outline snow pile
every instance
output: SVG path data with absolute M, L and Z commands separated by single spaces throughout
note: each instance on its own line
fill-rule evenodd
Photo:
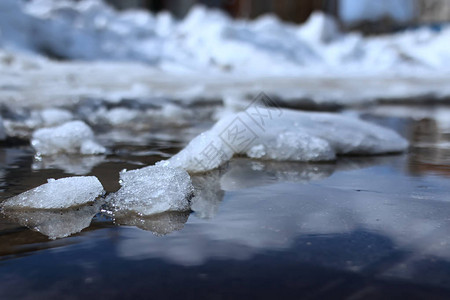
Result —
M 107 200 L 114 209 L 114 216 L 119 217 L 123 214 L 134 212 L 145 216 L 157 214 L 165 212 L 176 211 L 181 212 L 190 210 L 189 201 L 193 193 L 193 189 L 190 177 L 187 172 L 181 169 L 156 166 L 150 166 L 141 169 L 130 171 L 125 171 L 120 174 L 120 181 L 121 187 L 119 191 L 109 196 Z
M 106 152 L 106 149 L 95 141 L 95 137 L 93 132 L 90 127 L 81 121 L 72 121 L 57 127 L 40 129 L 34 132 L 32 137 L 31 144 L 39 155 L 47 156 L 59 153 L 79 153 L 85 155 L 91 155 L 102 154 Z
M 50 108 L 40 111 L 39 114 L 41 119 L 44 127 L 49 127 L 59 125 L 70 121 L 73 120 L 73 116 L 71 112 L 65 109 L 55 108 Z
M 325 69 L 340 73 L 356 72 L 373 74 L 381 71 L 396 73 L 403 70 L 392 71 L 394 66 L 423 71 L 430 67 L 440 71 L 449 71 L 449 52 L 446 42 L 450 34 L 448 26 L 441 32 L 435 32 L 430 29 L 423 29 L 392 35 L 366 38 L 354 33 L 341 34 L 335 19 L 315 12 L 307 23 L 299 25 L 284 23 L 271 14 L 252 21 L 234 20 L 222 12 L 195 5 L 184 20 L 176 21 L 167 13 L 153 14 L 143 11 L 132 11 L 118 12 L 100 1 L 88 0 L 78 2 L 43 0 L 20 3 L 14 0 L 3 0 L 0 6 L 0 28 L 3 33 L 4 47 L 14 47 L 71 59 L 139 61 L 154 65 L 165 71 L 184 74 L 195 72 L 202 74 L 206 71 L 216 74 L 233 72 L 237 74 L 268 75 L 283 75 L 302 74 L 306 71 L 315 73 Z M 353 13 L 344 8 L 344 17 L 350 21 L 354 20 Z M 394 17 L 404 19 L 409 13 L 405 13 Z M 383 7 L 373 3 L 376 8 Z
M 67 237 L 73 234 L 80 232 L 85 228 L 89 227 L 93 217 L 99 212 L 100 208 L 101 202 L 97 202 L 72 210 L 65 210 L 61 211 L 57 210 L 29 210 L 25 211 L 21 210 L 10 210 L 3 213 L 7 218 L 21 225 L 43 234 L 47 236 L 51 239 L 55 239 Z
M 407 141 L 393 131 L 352 117 L 337 114 L 302 112 L 285 109 L 270 108 L 259 106 L 252 106 L 243 112 L 230 115 L 222 119 L 208 131 L 203 133 L 190 142 L 185 149 L 167 161 L 162 161 L 158 165 L 182 168 L 190 172 L 202 172 L 214 169 L 228 161 L 236 154 L 244 154 L 252 158 L 267 160 L 290 161 L 328 161 L 336 159 L 336 155 L 347 154 L 367 155 L 400 152 L 406 150 L 408 146 Z
M 54 179 L 49 179 L 47 183 L 5 201 L 1 206 L 5 209 L 63 209 L 83 205 L 92 202 L 104 192 L 102 185 L 96 177 L 91 176 L 89 177 L 69 177 L 56 180 Z

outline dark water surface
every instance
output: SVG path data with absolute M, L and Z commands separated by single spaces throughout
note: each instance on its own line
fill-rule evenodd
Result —
M 98 208 L 76 211 L 73 215 L 3 216 L 0 221 L 0 299 L 271 299 L 376 299 L 380 298 L 429 299 L 450 299 L 450 132 L 444 123 L 431 117 L 419 120 L 407 118 L 366 115 L 366 118 L 399 131 L 413 143 L 409 154 L 374 157 L 344 157 L 333 163 L 316 164 L 263 162 L 237 158 L 220 170 L 193 178 L 194 184 L 202 189 L 202 195 L 193 201 L 191 214 L 167 214 L 149 218 L 134 216 L 116 221 L 101 213 L 96 214 L 88 228 L 67 238 L 51 240 L 42 232 L 69 230 L 89 221 Z M 114 154 L 95 158 L 62 157 L 57 160 L 36 160 L 30 147 L 26 145 L 4 145 L 0 150 L 2 200 L 42 184 L 50 177 L 58 178 L 73 175 L 91 174 L 98 177 L 109 193 L 118 190 L 118 172 L 124 168 L 133 169 L 164 159 L 178 151 L 184 143 L 178 138 L 153 137 L 142 143 L 114 144 Z M 42 219 L 56 220 L 34 230 L 25 226 Z

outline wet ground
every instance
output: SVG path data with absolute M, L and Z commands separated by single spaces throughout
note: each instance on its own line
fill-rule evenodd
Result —
M 97 213 L 99 207 L 89 207 L 63 213 L 7 215 L 0 218 L 0 299 L 177 299 L 250 299 L 299 298 L 316 299 L 376 299 L 380 298 L 431 299 L 448 299 L 450 294 L 450 121 L 434 114 L 447 108 L 435 108 L 427 114 L 415 117 L 424 108 L 387 107 L 385 111 L 362 114 L 365 118 L 396 130 L 412 142 L 411 152 L 401 155 L 366 157 L 343 157 L 334 163 L 307 163 L 267 162 L 236 158 L 220 170 L 193 178 L 194 185 L 203 192 L 193 200 L 191 214 L 173 213 L 147 218 L 128 216 L 113 221 L 106 213 Z M 99 137 L 114 146 L 111 155 L 92 158 L 66 157 L 38 160 L 28 145 L 20 143 L 2 145 L 0 151 L 2 200 L 45 183 L 47 178 L 58 178 L 70 175 L 91 174 L 98 177 L 109 193 L 118 190 L 118 172 L 123 169 L 133 169 L 165 159 L 183 147 L 193 130 L 180 129 L 128 140 L 123 143 L 114 142 L 114 137 L 124 133 L 107 133 Z M 45 235 L 75 232 L 84 227 L 83 231 L 67 238 L 51 240 Z

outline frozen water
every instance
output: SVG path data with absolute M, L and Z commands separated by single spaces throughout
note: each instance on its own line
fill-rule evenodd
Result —
M 22 225 L 39 232 L 47 236 L 51 239 L 63 238 L 82 231 L 85 228 L 89 227 L 93 217 L 100 211 L 101 202 L 99 201 L 94 202 L 94 203 L 73 209 L 65 210 L 9 210 L 3 213 L 7 218 Z
M 102 154 L 106 152 L 106 149 L 95 141 L 95 137 L 93 132 L 90 127 L 81 121 L 71 121 L 60 126 L 52 128 L 45 128 L 37 130 L 33 134 L 31 143 L 38 154 L 43 156 L 54 155 L 58 153 L 77 153 L 85 155 L 91 155 Z
M 173 211 L 186 211 L 190 210 L 189 201 L 193 193 L 193 188 L 189 174 L 185 171 L 181 169 L 157 166 L 151 166 L 140 169 L 122 172 L 120 178 L 121 187 L 119 191 L 110 195 L 107 199 L 113 207 L 116 215 L 124 213 L 133 212 L 144 216 Z
M 244 154 L 252 158 L 267 160 L 290 161 L 328 161 L 336 159 L 336 155 L 349 154 L 366 155 L 401 152 L 407 150 L 408 142 L 394 131 L 361 120 L 354 117 L 339 114 L 325 113 L 302 112 L 291 110 L 253 106 L 245 111 L 224 117 L 208 131 L 203 133 L 190 142 L 183 150 L 169 160 L 160 162 L 159 165 L 183 168 L 190 172 L 202 172 L 214 169 L 231 159 L 234 154 Z
M 12 209 L 63 209 L 83 205 L 92 202 L 104 192 L 103 187 L 99 180 L 93 176 L 87 177 L 69 177 L 56 180 L 54 179 L 49 179 L 47 183 L 9 199 L 4 202 L 2 206 L 5 210 Z

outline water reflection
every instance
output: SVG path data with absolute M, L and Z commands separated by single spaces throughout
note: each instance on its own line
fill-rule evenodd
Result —
M 199 219 L 211 219 L 215 217 L 217 213 L 222 202 L 224 196 L 224 192 L 221 187 L 221 182 L 220 184 L 222 170 L 215 170 L 206 174 L 192 176 L 192 181 L 195 191 L 194 196 L 191 200 L 191 209 Z
M 272 256 L 274 260 L 285 260 L 299 268 L 308 265 L 349 270 L 384 278 L 398 278 L 436 283 L 438 277 L 449 283 L 450 274 L 443 271 L 450 261 L 450 200 L 448 196 L 448 179 L 449 153 L 445 143 L 450 139 L 443 119 L 418 118 L 413 120 L 408 115 L 388 123 L 396 128 L 413 142 L 411 153 L 399 156 L 365 157 L 354 158 L 344 157 L 333 163 L 316 164 L 259 161 L 242 158 L 233 159 L 226 167 L 207 174 L 197 175 L 192 178 L 197 195 L 190 201 L 193 214 L 166 214 L 145 218 L 138 215 L 116 216 L 115 224 L 131 226 L 111 229 L 108 246 L 114 261 L 126 262 L 132 265 L 142 265 L 146 259 L 152 258 L 151 263 L 166 261 L 170 266 L 200 266 L 219 261 L 240 266 L 247 262 L 258 263 L 261 255 Z M 117 163 L 113 172 L 111 163 L 104 163 L 96 172 L 105 185 L 117 184 L 117 171 L 131 166 Z M 37 238 L 14 238 L 25 233 L 13 226 L 8 232 L 9 238 L 16 240 L 18 245 L 24 245 Z M 96 243 L 103 230 L 84 234 L 84 243 Z M 112 224 L 94 223 L 88 229 L 96 230 Z M 118 189 L 116 185 L 106 188 L 110 192 Z M 39 241 L 43 245 L 54 245 L 49 241 Z M 152 154 L 151 160 L 163 159 Z M 379 122 L 383 123 L 386 117 L 380 117 Z
M 230 259 L 246 259 L 264 251 L 291 249 L 298 237 L 317 236 L 323 237 L 350 234 L 356 231 L 372 232 L 391 240 L 398 247 L 410 251 L 416 255 L 431 255 L 450 261 L 450 221 L 447 217 L 450 213 L 447 195 L 437 190 L 423 191 L 417 188 L 421 181 L 408 178 L 400 179 L 403 175 L 387 165 L 383 165 L 363 170 L 346 171 L 317 183 L 300 186 L 296 183 L 280 183 L 250 188 L 236 192 L 227 192 L 219 213 L 211 220 L 192 218 L 183 231 L 158 242 L 144 233 L 136 232 L 126 232 L 126 238 L 120 239 L 117 251 L 119 256 L 129 259 L 141 259 L 155 257 L 164 258 L 172 262 L 184 265 L 198 265 L 215 258 Z M 363 238 L 354 245 L 349 243 L 346 248 L 333 248 L 335 253 L 353 251 L 351 247 L 356 246 L 361 247 L 360 243 L 371 245 Z M 348 265 L 352 270 L 361 269 L 371 262 L 369 251 L 360 255 L 368 255 L 357 265 Z
M 67 174 L 80 175 L 86 175 L 90 173 L 94 167 L 104 162 L 107 157 L 103 155 L 93 156 L 89 156 L 69 155 L 61 154 L 63 155 L 40 157 L 35 157 L 32 167 L 33 170 L 52 169 L 58 169 L 63 171 Z
M 72 209 L 64 210 L 51 210 L 33 209 L 27 210 L 23 209 L 17 210 L 5 210 L 1 212 L 3 216 L 7 218 L 12 223 L 16 223 L 31 229 L 49 237 L 51 239 L 63 238 L 82 231 L 84 229 L 90 226 L 92 219 L 99 211 L 102 204 L 101 201 L 96 201 L 98 202 Z
M 134 226 L 143 230 L 149 231 L 158 236 L 162 236 L 167 235 L 175 231 L 179 231 L 183 228 L 189 217 L 189 212 L 168 212 L 150 216 L 144 216 L 133 213 L 128 212 L 125 214 L 120 214 L 115 216 L 114 223 L 121 226 Z

